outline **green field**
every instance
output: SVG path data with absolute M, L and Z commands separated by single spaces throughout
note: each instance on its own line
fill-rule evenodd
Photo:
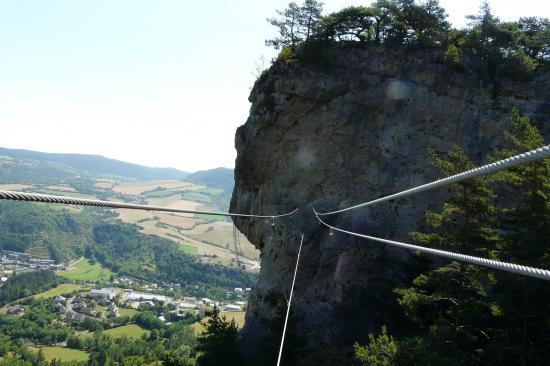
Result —
M 134 324 L 129 324 L 127 325 L 110 329 L 103 332 L 105 334 L 107 334 L 114 338 L 119 338 L 125 335 L 129 337 L 136 338 L 140 338 L 144 334 L 149 335 L 150 331 L 142 328 L 138 325 Z
M 150 331 L 142 328 L 139 325 L 133 324 L 126 325 L 102 331 L 104 332 L 102 333 L 110 336 L 114 338 L 119 338 L 125 335 L 132 338 L 138 339 L 144 334 L 149 335 Z M 79 335 L 79 337 L 83 337 L 85 338 L 89 337 L 93 337 L 94 332 L 84 332 Z
M 42 351 L 44 355 L 46 361 L 49 362 L 54 359 L 65 361 L 87 361 L 89 357 L 88 353 L 78 350 L 62 347 L 41 347 Z
M 119 307 L 119 315 L 122 316 L 127 316 L 131 317 L 137 313 L 138 311 L 134 309 L 122 308 Z
M 246 312 L 242 311 L 240 312 L 222 312 L 221 311 L 220 316 L 224 317 L 228 320 L 234 319 L 238 329 L 242 329 L 244 325 Z M 207 317 L 198 322 L 196 322 L 191 325 L 194 331 L 197 335 L 202 333 L 205 329 L 201 322 L 207 323 L 206 322 L 208 321 L 208 317 Z
M 210 203 L 212 202 L 211 198 L 207 195 L 204 194 L 191 191 L 192 192 L 187 192 L 183 193 L 183 199 L 202 203 Z
M 198 248 L 195 246 L 183 244 L 180 244 L 178 248 L 186 254 L 196 256 L 198 255 Z
M 54 297 L 58 295 L 67 294 L 82 289 L 83 287 L 82 285 L 70 284 L 62 284 L 60 285 L 47 291 L 35 295 L 32 297 L 39 299 L 46 298 L 50 298 Z
M 112 273 L 109 269 L 103 267 L 98 263 L 91 265 L 87 259 L 82 259 L 75 265 L 70 270 L 64 271 L 59 273 L 60 276 L 73 280 L 94 281 L 104 280 L 108 280 Z

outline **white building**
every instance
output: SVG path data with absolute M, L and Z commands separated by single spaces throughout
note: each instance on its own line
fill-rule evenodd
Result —
M 197 306 L 198 305 L 189 303 L 182 302 L 178 304 L 177 309 L 180 310 L 193 310 L 197 308 Z
M 223 311 L 230 312 L 236 312 L 241 311 L 241 306 L 233 304 L 229 304 L 225 306 Z
M 170 299 L 169 298 L 165 296 L 161 295 L 153 294 L 141 293 L 133 292 L 129 293 L 125 293 L 125 299 L 128 301 L 156 301 L 165 302 Z
M 111 289 L 103 288 L 101 289 L 93 289 L 90 291 L 90 295 L 96 297 L 101 297 L 105 299 L 111 300 L 117 296 L 119 295 L 119 291 L 114 289 Z

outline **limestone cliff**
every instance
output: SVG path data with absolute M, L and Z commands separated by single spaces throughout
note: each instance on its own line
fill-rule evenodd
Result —
M 379 331 L 381 324 L 399 326 L 392 310 L 396 305 L 392 289 L 407 280 L 414 262 L 409 252 L 339 234 L 332 235 L 316 221 L 311 209 L 330 210 L 345 207 L 433 180 L 437 176 L 426 155 L 428 147 L 444 153 L 454 144 L 461 146 L 476 163 L 483 163 L 486 155 L 503 143 L 503 131 L 509 124 L 511 109 L 516 106 L 533 120 L 548 137 L 550 117 L 550 74 L 541 73 L 529 82 L 502 81 L 497 87 L 481 82 L 476 74 L 453 69 L 437 61 L 438 57 L 428 53 L 409 55 L 377 49 L 350 49 L 336 51 L 321 64 L 275 64 L 256 84 L 249 97 L 252 104 L 248 120 L 236 132 L 237 160 L 231 210 L 239 212 L 280 213 L 300 207 L 299 213 L 291 218 L 277 220 L 274 226 L 261 220 L 238 219 L 236 223 L 245 236 L 261 250 L 261 273 L 248 310 L 241 341 L 246 351 L 253 350 L 257 339 L 265 332 L 264 319 L 273 316 L 276 297 L 289 290 L 301 232 L 306 234 L 292 311 L 298 320 L 297 332 L 307 339 L 308 347 L 302 351 L 301 365 L 326 365 L 351 363 L 353 341 L 365 341 L 368 332 Z M 330 219 L 333 224 L 358 232 L 410 242 L 409 232 L 424 228 L 424 213 L 428 206 L 438 208 L 448 190 L 440 189 L 413 197 L 335 216 Z

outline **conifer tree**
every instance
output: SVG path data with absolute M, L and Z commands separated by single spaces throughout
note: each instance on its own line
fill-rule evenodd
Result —
M 501 225 L 503 233 L 503 243 L 499 249 L 502 260 L 541 268 L 550 268 L 550 159 L 546 158 L 527 164 L 520 165 L 502 172 L 497 176 L 506 184 L 507 198 L 506 206 L 501 215 Z M 502 343 L 497 346 L 503 358 L 502 364 L 511 363 L 524 365 L 543 364 L 550 359 L 550 348 L 548 342 L 550 338 L 550 282 L 504 272 L 499 272 L 497 277 L 500 283 L 494 292 L 501 306 L 502 318 L 499 333 L 495 341 Z M 513 148 L 497 151 L 498 160 L 504 158 L 538 148 L 544 145 L 543 137 L 526 116 L 522 116 L 515 108 L 512 113 L 512 129 L 505 133 Z
M 454 365 L 465 364 L 471 365 L 480 363 L 483 357 L 484 348 L 489 338 L 489 324 L 494 317 L 492 304 L 487 300 L 487 295 L 494 283 L 494 273 L 485 268 L 455 261 L 420 275 L 413 282 L 413 287 L 396 290 L 399 302 L 403 307 L 408 317 L 420 327 L 420 337 L 405 339 L 402 343 L 400 359 L 402 364 Z M 491 204 L 494 194 L 489 186 L 490 178 L 481 176 L 451 185 L 452 196 L 444 203 L 442 212 L 427 212 L 426 217 L 428 225 L 433 229 L 429 232 L 416 232 L 411 235 L 420 245 L 483 257 L 494 257 L 494 250 L 499 239 L 495 216 L 495 207 Z M 434 165 L 447 175 L 453 175 L 475 167 L 460 148 L 454 146 L 447 161 L 432 154 Z
M 197 359 L 198 366 L 215 366 L 220 365 L 235 366 L 242 365 L 242 358 L 237 343 L 238 332 L 236 324 L 233 319 L 229 321 L 223 316 L 219 316 L 219 310 L 215 308 L 209 319 L 204 323 L 205 329 L 203 334 L 198 339 L 199 344 L 197 350 L 201 353 Z

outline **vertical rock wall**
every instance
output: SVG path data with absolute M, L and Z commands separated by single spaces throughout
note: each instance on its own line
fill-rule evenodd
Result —
M 369 332 L 379 331 L 381 324 L 388 324 L 398 331 L 400 326 L 393 288 L 408 281 L 414 262 L 409 252 L 339 234 L 332 235 L 318 223 L 312 212 L 313 207 L 322 211 L 345 207 L 433 180 L 438 177 L 427 157 L 427 148 L 446 153 L 454 143 L 461 146 L 476 163 L 483 163 L 485 156 L 503 143 L 503 130 L 509 126 L 512 107 L 516 106 L 533 120 L 548 137 L 550 116 L 549 74 L 541 74 L 529 82 L 502 81 L 496 93 L 493 86 L 482 83 L 476 75 L 454 70 L 436 62 L 436 57 L 428 54 L 405 55 L 382 50 L 337 50 L 324 65 L 276 64 L 257 82 L 250 96 L 252 104 L 248 120 L 236 132 L 237 161 L 231 211 L 269 214 L 286 212 L 298 207 L 301 211 L 290 218 L 280 219 L 272 226 L 270 221 L 243 219 L 236 220 L 237 227 L 261 250 L 261 271 L 247 314 L 241 342 L 247 352 L 253 352 L 257 341 L 266 330 L 264 320 L 273 316 L 276 299 L 289 290 L 301 233 L 305 234 L 304 245 L 292 311 L 297 320 L 297 332 L 307 340 L 308 347 L 301 350 L 301 365 L 325 365 L 348 364 L 353 357 L 352 348 L 354 341 L 364 342 Z M 337 226 L 363 233 L 410 242 L 409 232 L 424 228 L 424 211 L 429 207 L 438 208 L 447 193 L 445 188 L 332 217 L 328 220 Z

